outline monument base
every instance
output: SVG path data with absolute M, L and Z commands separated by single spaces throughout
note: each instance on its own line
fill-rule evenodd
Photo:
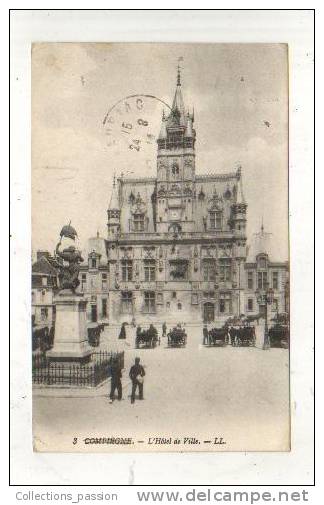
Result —
M 90 361 L 93 351 L 88 343 L 86 317 L 86 308 L 87 302 L 82 294 L 74 293 L 70 290 L 61 290 L 54 300 L 56 311 L 54 346 L 47 354 L 50 361 L 76 363 L 84 364 Z

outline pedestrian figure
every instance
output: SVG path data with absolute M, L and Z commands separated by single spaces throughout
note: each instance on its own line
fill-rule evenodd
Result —
M 122 382 L 121 384 L 122 372 L 121 367 L 118 359 L 114 358 L 111 365 L 111 382 L 110 399 L 110 403 L 114 402 L 115 396 L 115 390 L 117 389 L 118 396 L 118 400 L 122 400 Z
M 203 327 L 203 344 L 206 345 L 209 343 L 209 334 L 206 322 Z
M 166 337 L 167 331 L 167 326 L 165 321 L 162 326 L 162 337 Z
M 121 329 L 119 335 L 119 339 L 126 339 L 126 330 L 125 323 L 122 323 Z
M 145 372 L 143 366 L 139 364 L 140 362 L 140 358 L 136 356 L 135 360 L 135 364 L 131 367 L 129 374 L 129 376 L 132 381 L 131 403 L 135 403 L 135 395 L 137 387 L 138 387 L 139 391 L 139 399 L 143 401 L 143 389 Z

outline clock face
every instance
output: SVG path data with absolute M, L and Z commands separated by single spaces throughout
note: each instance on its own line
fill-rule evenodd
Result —
M 151 95 L 142 95 L 131 95 L 121 99 L 110 108 L 106 114 L 103 121 L 103 127 L 105 150 L 109 153 L 109 157 L 113 156 L 113 162 L 118 176 L 122 175 L 134 177 L 137 176 L 147 176 L 156 177 L 157 139 L 160 131 L 163 111 L 168 115 L 170 106 L 162 100 Z

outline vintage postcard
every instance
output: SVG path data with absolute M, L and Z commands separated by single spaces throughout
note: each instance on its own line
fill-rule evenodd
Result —
M 35 43 L 32 47 L 32 323 L 33 447 L 36 452 L 83 452 L 290 451 L 289 370 L 288 138 L 288 48 L 287 44 Z

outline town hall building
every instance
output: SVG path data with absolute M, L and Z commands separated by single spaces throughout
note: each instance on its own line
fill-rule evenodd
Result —
M 244 198 L 241 169 L 224 174 L 217 174 L 216 169 L 204 174 L 196 173 L 194 114 L 185 109 L 178 70 L 177 83 L 171 111 L 167 117 L 163 114 L 160 133 L 157 142 L 157 168 L 156 177 L 127 178 L 121 177 L 115 182 L 108 210 L 108 237 L 106 244 L 109 293 L 107 311 L 110 323 L 159 321 L 199 322 L 204 321 L 225 321 L 228 317 L 244 313 L 244 269 L 242 265 L 246 258 L 246 219 L 247 205 Z

